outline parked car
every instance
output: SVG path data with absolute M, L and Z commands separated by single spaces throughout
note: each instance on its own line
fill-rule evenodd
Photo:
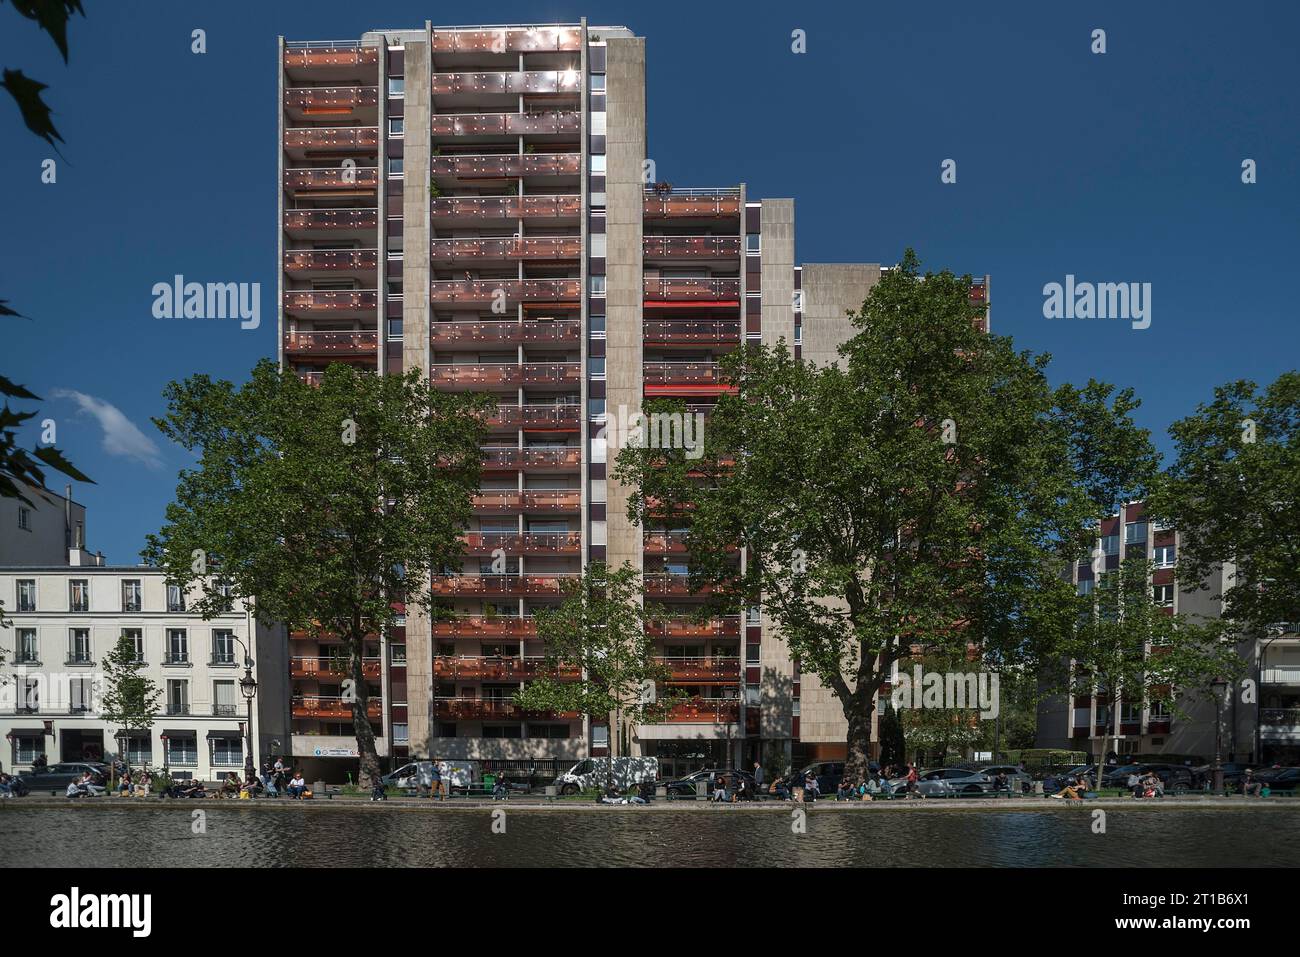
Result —
M 401 788 L 427 788 L 430 780 L 433 761 L 416 761 L 407 764 L 383 776 L 381 780 L 385 785 Z M 442 782 L 449 788 L 456 790 L 466 790 L 480 781 L 480 770 L 477 762 L 467 761 L 438 761 Z
M 1256 772 L 1254 776 L 1258 782 L 1267 786 L 1272 793 L 1283 792 L 1294 794 L 1300 782 L 1300 767 L 1284 767 L 1282 768 L 1271 768 Z
M 844 777 L 846 763 L 842 761 L 823 761 L 811 763 L 799 771 L 805 780 L 810 772 L 817 778 L 820 791 L 823 795 L 835 793 Z M 869 767 L 871 772 L 878 773 L 880 769 L 879 763 L 870 760 Z
M 38 791 L 64 791 L 71 782 L 81 781 L 86 771 L 92 772 L 92 782 L 101 787 L 108 787 L 109 770 L 106 765 L 94 762 L 72 762 L 50 765 L 36 772 L 28 771 L 24 772 L 15 779 L 15 783 L 21 782 L 23 793 Z
M 982 771 L 958 768 L 941 768 L 920 772 L 917 791 L 924 797 L 956 797 L 960 795 L 972 795 L 985 793 L 992 788 L 992 779 Z M 887 791 L 896 797 L 907 794 L 907 781 L 905 777 L 891 780 L 886 783 Z
M 749 788 L 754 789 L 754 780 L 751 773 L 735 769 L 703 769 L 681 778 L 666 782 L 665 786 L 669 797 L 694 796 L 697 792 L 697 783 L 705 782 L 707 793 L 711 794 L 715 789 L 717 777 L 724 774 L 732 778 L 738 775 L 747 780 Z
M 1247 769 L 1253 768 L 1253 765 L 1237 762 L 1224 762 L 1221 766 L 1225 785 L 1233 789 L 1239 788 L 1242 777 Z M 1202 789 L 1213 784 L 1213 764 L 1204 764 L 1190 769 L 1192 777 L 1192 786 L 1197 789 Z
M 1004 774 L 1007 780 L 1007 785 L 1011 791 L 1016 793 L 1028 790 L 1032 785 L 1032 775 L 1015 765 L 991 765 L 977 769 L 994 781 L 999 773 Z
M 561 794 L 570 795 L 592 788 L 605 788 L 611 777 L 609 758 L 589 758 L 577 763 L 565 773 L 557 776 L 555 783 Z M 623 757 L 614 757 L 612 777 L 614 787 L 621 793 L 636 785 L 654 783 L 659 778 L 659 761 L 657 757 Z
M 1127 788 L 1129 774 L 1136 774 L 1140 777 L 1148 773 L 1154 773 L 1162 782 L 1167 793 L 1177 789 L 1187 790 L 1193 787 L 1192 769 L 1180 765 L 1162 764 L 1129 764 L 1108 770 L 1101 786 L 1109 788 Z

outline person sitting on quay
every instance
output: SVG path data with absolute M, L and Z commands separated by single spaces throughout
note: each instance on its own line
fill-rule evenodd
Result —
M 237 797 L 241 788 L 241 780 L 239 776 L 236 772 L 230 772 L 225 775 L 220 793 L 222 797 Z
M 120 796 L 130 796 L 132 793 L 132 778 L 129 769 L 120 776 L 117 789 Z
M 492 797 L 493 800 L 508 800 L 508 788 L 504 774 L 498 773 L 494 782 Z
M 856 789 L 851 779 L 846 777 L 842 778 L 836 790 L 836 801 L 847 801 L 853 798 Z
M 1253 794 L 1256 796 L 1262 796 L 1263 784 L 1255 779 L 1253 769 L 1247 769 L 1244 773 L 1241 783 L 1242 794 L 1247 797 Z
M 726 803 L 729 799 L 727 784 L 727 775 L 718 775 L 715 780 L 715 788 L 712 800 L 716 802 Z
M 805 794 L 806 798 L 814 802 L 821 797 L 820 788 L 820 782 L 813 772 L 809 772 L 805 781 Z
M 303 778 L 300 770 L 296 770 L 294 773 L 287 790 L 290 798 L 301 800 L 306 790 L 306 784 Z
M 778 776 L 770 786 L 770 792 L 775 799 L 782 801 L 790 800 L 791 796 L 790 791 L 784 776 Z
M 376 777 L 372 784 L 371 802 L 382 801 L 387 801 L 387 787 L 382 778 L 383 777 Z
M 1057 799 L 1076 800 L 1082 800 L 1087 786 L 1080 780 L 1074 777 L 1066 786 L 1056 793 L 1050 796 Z
M 269 797 L 279 797 L 279 790 L 276 779 L 277 775 L 269 763 L 264 763 L 262 769 L 261 782 L 265 795 Z

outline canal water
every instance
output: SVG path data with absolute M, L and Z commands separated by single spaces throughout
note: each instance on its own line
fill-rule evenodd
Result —
M 108 805 L 61 808 L 27 807 L 8 801 L 0 811 L 0 866 L 125 867 L 194 866 L 326 867 L 587 866 L 735 866 L 748 867 L 1061 866 L 1192 867 L 1293 866 L 1300 862 L 1300 813 L 1283 809 L 1107 809 L 1104 833 L 1097 833 L 1089 808 L 1030 811 L 810 811 L 805 833 L 794 833 L 788 813 L 701 809 L 668 812 L 649 809 L 532 810 L 505 807 L 504 833 L 493 833 L 493 808 L 461 810 L 302 807 L 258 809 L 213 802 L 203 804 L 206 820 L 198 834 L 189 807 L 129 808 Z

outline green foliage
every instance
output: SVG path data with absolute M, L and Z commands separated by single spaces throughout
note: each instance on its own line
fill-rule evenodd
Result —
M 53 146 L 62 139 L 52 121 L 50 108 L 41 98 L 42 91 L 48 89 L 46 85 L 24 75 L 22 71 L 5 68 L 3 72 L 3 80 L 0 85 L 14 98 L 27 128 Z M 11 0 L 14 7 L 22 15 L 36 22 L 40 29 L 47 33 L 55 44 L 65 62 L 68 58 L 67 23 L 73 12 L 85 16 L 81 0 Z
M 1153 514 L 1181 530 L 1177 573 L 1181 582 L 1206 582 L 1220 563 L 1235 562 L 1235 573 L 1226 589 L 1211 588 L 1225 602 L 1225 614 L 1260 636 L 1277 623 L 1300 621 L 1300 372 L 1290 370 L 1262 391 L 1252 381 L 1238 381 L 1216 388 L 1213 402 L 1199 405 L 1195 413 L 1174 423 L 1169 430 L 1176 447 L 1176 458 L 1149 504 Z
M 242 387 L 200 375 L 167 386 L 168 415 L 154 422 L 166 437 L 200 456 L 197 468 L 183 472 L 161 532 L 148 536 L 144 559 L 167 570 L 170 582 L 203 589 L 195 608 L 209 618 L 229 605 L 223 582 L 238 596 L 255 596 L 258 619 L 345 638 L 355 695 L 353 709 L 363 774 L 378 773 L 362 666 L 363 640 L 394 623 L 394 601 L 431 609 L 428 575 L 460 562 L 461 534 L 471 515 L 471 494 L 478 485 L 485 399 L 437 392 L 413 370 L 404 376 L 381 375 L 333 363 L 317 388 L 263 360 Z
M 137 661 L 135 643 L 127 636 L 122 634 L 113 648 L 104 658 L 104 682 L 100 708 L 100 718 L 108 724 L 118 726 L 119 737 L 131 733 L 148 734 L 158 713 L 162 689 L 142 672 L 143 664 Z

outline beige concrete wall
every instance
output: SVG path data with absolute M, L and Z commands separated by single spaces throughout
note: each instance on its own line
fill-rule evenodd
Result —
M 783 338 L 788 349 L 794 351 L 794 312 L 793 308 L 795 251 L 794 240 L 794 199 L 763 199 L 760 206 L 761 250 L 761 287 L 762 343 L 767 346 L 774 346 Z
M 881 270 L 879 264 L 807 264 L 802 267 L 802 357 L 821 365 L 828 365 L 838 360 L 837 348 L 854 334 L 854 329 L 845 311 L 857 313 L 871 289 L 880 280 Z
M 429 47 L 426 43 L 408 42 L 405 47 L 405 123 L 403 203 L 403 370 L 419 369 L 427 376 L 430 363 L 430 261 L 429 248 L 430 116 L 431 112 Z M 414 758 L 428 757 L 432 744 L 432 638 L 428 614 L 413 605 L 406 612 L 408 728 L 410 755 Z

